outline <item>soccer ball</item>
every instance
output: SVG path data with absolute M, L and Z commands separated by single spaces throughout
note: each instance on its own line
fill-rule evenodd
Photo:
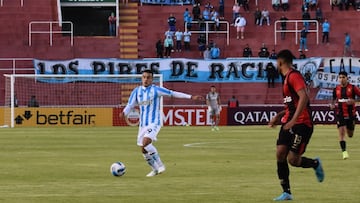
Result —
M 125 166 L 122 162 L 118 161 L 118 162 L 113 163 L 110 168 L 110 171 L 113 176 L 122 176 L 124 175 L 126 171 L 126 167 Z

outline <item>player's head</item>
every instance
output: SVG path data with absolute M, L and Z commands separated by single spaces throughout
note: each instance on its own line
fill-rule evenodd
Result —
M 152 84 L 153 80 L 153 71 L 148 69 L 147 69 L 143 71 L 142 72 L 142 85 L 146 87 L 147 87 Z
M 348 76 L 347 72 L 343 71 L 340 71 L 338 75 L 338 78 L 339 82 L 342 86 L 346 86 L 348 82 Z
M 286 73 L 288 68 L 292 67 L 293 59 L 295 58 L 291 51 L 286 49 L 285 50 L 281 50 L 277 55 L 277 68 L 280 73 Z
M 217 91 L 216 90 L 216 87 L 213 85 L 210 86 L 210 91 L 213 92 Z

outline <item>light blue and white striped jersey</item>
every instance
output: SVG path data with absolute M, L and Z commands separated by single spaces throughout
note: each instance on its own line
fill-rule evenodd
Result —
M 131 109 L 138 105 L 140 109 L 140 121 L 139 126 L 141 127 L 151 125 L 149 124 L 161 125 L 161 115 L 162 113 L 160 107 L 160 96 L 172 96 L 178 98 L 187 98 L 187 99 L 191 98 L 191 95 L 186 94 L 174 91 L 161 87 L 155 85 L 151 85 L 147 87 L 142 86 L 136 87 L 132 92 L 129 98 L 127 106 L 125 107 L 123 111 L 125 115 L 128 115 Z

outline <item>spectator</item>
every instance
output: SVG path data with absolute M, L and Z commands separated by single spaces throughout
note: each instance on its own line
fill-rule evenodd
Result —
M 210 19 L 210 12 L 205 6 L 205 8 L 202 13 L 202 15 L 205 21 L 211 20 Z
M 321 25 L 323 21 L 323 15 L 322 11 L 320 7 L 317 7 L 315 14 L 317 22 L 318 21 Z
M 302 12 L 305 12 L 306 9 L 307 11 L 309 7 L 305 0 L 303 2 L 303 4 L 301 8 Z
M 28 103 L 28 107 L 39 107 L 39 104 L 37 100 L 36 101 L 36 96 L 34 95 L 32 95 Z
M 322 43 L 329 43 L 329 38 L 330 24 L 327 19 L 325 19 L 323 24 L 322 25 L 322 30 L 323 34 L 322 39 Z
M 241 6 L 243 6 L 245 12 L 246 10 L 247 14 L 250 10 L 249 7 L 249 0 L 238 0 L 238 4 Z
M 261 17 L 262 15 L 260 9 L 257 7 L 254 14 L 255 19 L 255 23 L 256 25 L 260 25 Z
M 351 38 L 349 33 L 345 33 L 344 48 L 344 52 L 343 56 L 354 56 L 352 52 L 351 43 Z
M 238 3 L 235 3 L 233 6 L 232 10 L 233 12 L 233 22 L 235 22 L 235 21 L 240 14 L 240 7 Z
M 300 59 L 305 59 L 306 57 L 306 56 L 303 51 L 298 52 L 300 53 L 299 58 Z
M 156 44 L 156 48 L 157 58 L 163 58 L 164 47 L 160 39 L 159 39 Z
M 338 7 L 339 5 L 339 4 L 338 0 L 331 0 L 331 9 L 334 10 L 334 7 Z
M 184 41 L 184 45 L 185 51 L 190 51 L 190 46 L 191 36 L 191 32 L 188 30 L 183 33 L 184 38 L 183 36 Z
M 263 58 L 267 58 L 271 55 L 270 54 L 267 47 L 266 47 L 265 43 L 262 43 L 262 45 L 260 49 L 260 53 L 259 51 L 258 56 Z
M 239 39 L 239 35 L 241 32 L 241 39 L 244 39 L 244 32 L 246 24 L 246 20 L 243 16 L 239 16 L 235 21 L 235 25 L 234 26 L 236 27 L 237 39 Z
M 281 23 L 280 21 L 280 29 L 282 30 L 281 35 L 281 39 L 284 40 L 285 38 L 286 32 L 283 32 L 287 30 L 287 22 L 285 21 L 289 20 L 283 15 L 280 19 Z
M 272 6 L 275 11 L 279 11 L 280 7 L 281 7 L 280 0 L 272 0 Z
M 237 108 L 239 106 L 239 102 L 234 95 L 229 99 L 228 103 L 228 107 L 231 108 Z
M 206 41 L 205 34 L 200 34 L 197 40 L 199 53 L 200 57 L 203 57 L 203 52 L 205 51 L 206 47 Z
M 116 36 L 116 18 L 113 11 L 112 13 L 111 11 L 111 15 L 108 17 L 109 27 L 109 35 L 112 36 Z
M 249 44 L 246 44 L 245 48 L 243 50 L 243 57 L 252 57 L 252 51 L 250 47 L 249 48 Z
M 192 28 L 192 20 L 193 20 L 190 14 L 190 13 L 186 16 L 185 21 L 186 29 L 189 30 L 193 29 Z
M 316 0 L 310 0 L 310 2 L 309 6 L 311 10 L 313 10 L 318 7 L 318 1 Z
M 277 59 L 277 55 L 275 51 L 275 49 L 273 49 L 271 55 L 270 53 L 269 59 Z
M 281 2 L 281 6 L 283 10 L 283 11 L 287 11 L 289 9 L 289 5 L 288 0 L 282 0 Z
M 205 31 L 206 27 L 206 25 L 205 20 L 201 14 L 200 15 L 198 19 L 198 23 L 200 31 Z
M 185 8 L 185 10 L 183 14 L 183 20 L 185 23 L 188 16 L 189 14 L 190 16 L 190 13 L 188 9 L 189 8 Z
M 225 13 L 224 11 L 225 7 L 225 3 L 224 5 L 225 0 L 219 0 L 219 4 L 218 11 L 220 18 L 220 19 L 224 19 Z
M 268 88 L 272 87 L 273 89 L 275 86 L 275 79 L 277 76 L 277 71 L 273 63 L 271 62 L 269 62 L 266 67 L 265 70 L 267 72 Z
M 219 59 L 220 55 L 220 50 L 215 43 L 214 43 L 213 47 L 210 49 L 210 53 L 211 59 Z
M 270 26 L 270 14 L 269 12 L 265 7 L 261 13 L 260 27 L 261 26 L 262 26 L 264 20 L 268 21 L 267 22 L 267 25 Z
M 179 31 L 181 30 L 179 29 L 175 32 L 176 46 L 176 52 L 181 52 L 182 50 L 182 46 L 183 32 Z
M 173 42 L 173 38 L 169 36 L 164 40 L 165 54 L 165 58 L 170 58 L 171 52 L 173 48 L 174 43 Z
M 304 25 L 306 29 L 307 31 L 309 28 L 309 24 L 308 20 L 311 20 L 311 17 L 309 11 L 308 13 L 308 9 L 305 9 L 305 10 L 302 15 L 302 20 L 304 20 L 303 26 Z
M 214 29 L 215 31 L 219 31 L 220 29 L 220 19 L 218 15 L 217 15 L 214 20 L 215 24 L 214 22 Z
M 175 32 L 176 30 L 176 19 L 173 14 L 170 14 L 169 18 L 168 16 L 168 21 L 169 29 L 171 32 Z
M 192 14 L 195 21 L 198 20 L 201 13 L 200 4 L 194 4 L 192 11 Z
M 303 48 L 305 51 L 308 51 L 307 46 L 307 36 L 308 32 L 305 26 L 304 26 L 301 31 L 300 34 L 300 46 L 299 51 L 302 51 Z
M 211 59 L 211 54 L 210 53 L 211 49 L 212 48 L 208 47 L 204 50 L 203 54 L 204 60 L 207 60 Z

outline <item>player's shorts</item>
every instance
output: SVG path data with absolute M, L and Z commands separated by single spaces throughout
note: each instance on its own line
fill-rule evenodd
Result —
M 339 116 L 338 115 L 337 126 L 338 128 L 342 126 L 346 126 L 347 129 L 353 131 L 355 128 L 355 119 L 351 118 L 346 118 Z
M 297 154 L 303 154 L 305 151 L 308 143 L 312 135 L 313 131 L 313 127 L 310 127 L 304 124 L 296 124 L 289 130 L 283 130 L 283 126 L 281 127 L 278 138 L 277 143 L 277 145 L 284 145 L 288 146 L 289 150 Z
M 210 115 L 213 115 L 211 116 L 215 115 L 219 115 L 221 111 L 221 106 L 220 108 L 218 107 L 210 107 L 209 110 Z
M 137 140 L 137 144 L 138 146 L 142 146 L 143 144 L 143 138 L 145 137 L 150 138 L 154 143 L 157 139 L 157 136 L 161 128 L 161 126 L 157 125 L 148 125 L 150 126 L 139 127 L 138 135 Z

